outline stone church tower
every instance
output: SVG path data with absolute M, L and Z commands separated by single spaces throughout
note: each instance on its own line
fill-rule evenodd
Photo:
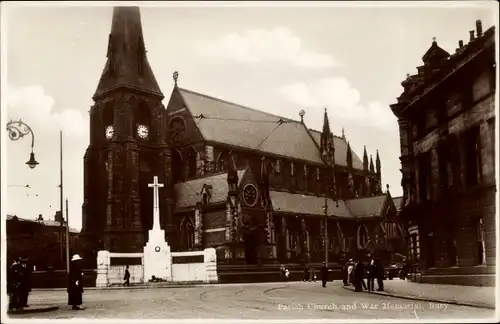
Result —
M 165 186 L 160 192 L 161 225 L 168 235 L 172 234 L 173 192 L 171 165 L 171 152 L 167 144 L 165 116 L 165 109 L 162 103 L 163 96 L 147 59 L 142 30 L 140 12 L 138 7 L 118 7 L 113 10 L 112 24 L 107 51 L 107 60 L 93 98 L 95 103 L 90 109 L 90 144 L 84 156 L 84 192 L 82 236 L 86 243 L 93 245 L 92 251 L 104 249 L 114 252 L 141 252 L 147 239 L 148 230 L 152 228 L 153 202 L 153 190 L 147 186 L 156 174 Z

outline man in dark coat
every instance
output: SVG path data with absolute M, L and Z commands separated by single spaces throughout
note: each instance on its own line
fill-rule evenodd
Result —
M 29 307 L 28 303 L 28 299 L 31 288 L 31 273 L 32 275 L 31 267 L 28 263 L 28 259 L 25 257 L 20 257 L 17 267 L 18 267 L 18 297 L 19 307 L 23 308 L 25 307 Z
M 366 284 L 364 280 L 366 269 L 362 261 L 357 261 L 355 266 L 354 269 L 355 291 L 362 291 L 362 288 L 367 289 Z
M 18 292 L 19 288 L 20 266 L 16 260 L 14 260 L 9 269 L 7 280 L 7 292 L 9 296 L 9 310 L 19 308 L 19 296 Z
M 124 281 L 125 279 L 124 286 L 130 286 L 130 277 L 129 266 L 127 265 L 125 270 Z
M 306 265 L 308 264 L 304 265 L 304 271 L 302 279 L 302 281 L 308 281 L 309 279 L 309 267 Z
M 375 260 L 371 259 L 370 264 L 368 267 L 368 290 L 370 291 L 374 291 L 374 288 L 375 278 L 378 278 L 378 270 L 376 265 Z
M 70 269 L 68 277 L 68 286 L 67 290 L 68 294 L 68 305 L 72 306 L 72 310 L 79 310 L 83 302 L 82 301 L 83 287 L 82 283 L 83 275 L 81 267 L 79 263 L 81 257 L 77 254 L 75 254 L 71 261 Z
M 322 263 L 321 271 L 322 287 L 326 287 L 326 284 L 328 280 L 328 267 L 327 267 L 325 262 Z
M 384 289 L 383 282 L 384 278 L 384 274 L 385 270 L 380 260 L 375 261 L 377 272 L 377 277 L 378 291 L 383 291 Z

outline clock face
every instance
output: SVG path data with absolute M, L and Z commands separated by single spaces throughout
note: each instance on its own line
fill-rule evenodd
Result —
M 112 138 L 114 133 L 114 129 L 113 126 L 107 126 L 105 130 L 105 135 L 107 139 L 111 139 Z
M 143 125 L 138 125 L 137 128 L 137 134 L 140 138 L 144 139 L 148 138 L 149 130 L 147 126 Z
M 243 198 L 246 204 L 251 207 L 255 206 L 257 202 L 258 193 L 257 189 L 254 185 L 250 184 L 248 184 L 244 187 L 243 192 Z

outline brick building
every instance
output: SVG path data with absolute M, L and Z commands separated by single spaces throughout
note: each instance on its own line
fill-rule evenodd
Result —
M 7 215 L 6 222 L 7 252 L 7 265 L 10 266 L 11 262 L 21 256 L 27 256 L 31 264 L 35 266 L 36 270 L 40 270 L 62 268 L 66 267 L 65 248 L 63 251 L 64 255 L 61 256 L 61 237 L 65 243 L 65 228 L 61 227 L 60 214 L 58 213 L 55 220 L 44 220 L 41 214 L 37 219 L 27 219 L 19 217 L 15 215 Z M 79 231 L 69 227 L 70 239 L 70 246 L 77 244 L 77 236 Z
M 404 250 L 403 232 L 395 217 L 397 212 L 389 192 L 381 190 L 381 162 L 377 151 L 375 161 L 365 150 L 362 159 L 352 150 L 344 134 L 337 136 L 331 132 L 326 109 L 322 131 L 310 130 L 304 122 L 304 112 L 300 112 L 300 121 L 273 115 L 182 88 L 177 85 L 178 73 L 174 73 L 175 85 L 166 108 L 161 104 L 164 98 L 147 60 L 138 7 L 122 7 L 114 9 L 106 63 L 94 97 L 95 102 L 90 111 L 90 144 L 84 156 L 84 193 L 82 238 L 94 246 L 86 251 L 86 260 L 95 259 L 96 250 L 105 249 L 115 252 L 141 252 L 152 224 L 153 190 L 147 186 L 156 175 L 165 186 L 160 191 L 160 222 L 173 251 L 194 250 L 214 246 L 217 250 L 219 263 L 252 264 L 319 262 L 324 259 L 324 206 L 327 201 L 329 245 L 330 261 L 340 261 L 349 256 L 370 251 L 389 259 L 393 250 Z
M 494 285 L 495 247 L 495 201 L 496 190 L 495 167 L 495 101 L 496 73 L 495 50 L 495 28 L 491 27 L 483 33 L 481 21 L 477 20 L 475 30 L 470 31 L 470 42 L 464 45 L 461 39 L 455 52 L 451 55 L 437 45 L 436 39 L 422 58 L 424 65 L 417 67 L 417 75 L 409 75 L 402 83 L 404 90 L 396 103 L 390 106 L 399 121 L 404 195 L 404 206 L 400 215 L 407 221 L 410 237 L 410 248 L 412 257 L 419 264 L 423 282 Z

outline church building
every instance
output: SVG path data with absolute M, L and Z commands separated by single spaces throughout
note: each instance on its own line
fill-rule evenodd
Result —
M 328 113 L 325 108 L 322 131 L 309 129 L 303 119 L 305 113 L 300 111 L 300 120 L 293 120 L 222 100 L 186 89 L 177 84 L 179 73 L 174 73 L 175 86 L 166 102 L 147 59 L 139 9 L 135 7 L 116 7 L 113 12 L 106 63 L 93 98 L 95 102 L 90 111 L 90 143 L 84 155 L 84 192 L 82 237 L 86 242 L 86 259 L 95 259 L 96 251 L 103 249 L 113 252 L 142 252 L 153 218 L 153 190 L 148 185 L 156 175 L 164 186 L 160 191 L 160 222 L 172 251 L 202 250 L 208 247 L 216 248 L 218 264 L 296 264 L 322 262 L 327 248 L 329 263 L 343 262 L 345 258 L 373 253 L 389 261 L 395 252 L 405 253 L 406 246 L 404 228 L 397 223 L 397 211 L 388 189 L 383 193 L 381 186 L 381 163 L 378 150 L 374 159 L 365 149 L 361 159 L 352 149 L 345 135 L 337 136 L 331 132 Z

